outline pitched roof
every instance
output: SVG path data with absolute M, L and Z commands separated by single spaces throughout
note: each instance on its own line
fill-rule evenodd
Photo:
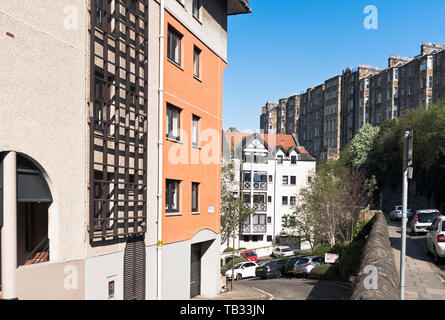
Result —
M 295 140 L 292 135 L 280 134 L 264 134 L 260 136 L 264 139 L 264 140 L 271 148 L 281 146 L 286 150 L 293 147 L 297 147 L 296 141 Z

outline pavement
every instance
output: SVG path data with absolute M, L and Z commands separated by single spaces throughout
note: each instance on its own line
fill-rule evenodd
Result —
M 437 266 L 433 263 L 433 259 L 427 254 L 425 236 L 412 236 L 407 233 L 406 246 L 405 288 L 405 300 L 445 300 L 445 276 L 441 270 L 441 266 Z M 400 276 L 400 261 L 401 239 L 401 221 L 388 221 L 388 230 L 394 259 L 397 270 Z
M 274 296 L 262 290 L 246 286 L 239 285 L 238 283 L 235 283 L 234 290 L 230 290 L 231 284 L 229 280 L 227 283 L 227 292 L 222 293 L 215 297 L 211 297 L 197 296 L 192 300 L 272 300 Z

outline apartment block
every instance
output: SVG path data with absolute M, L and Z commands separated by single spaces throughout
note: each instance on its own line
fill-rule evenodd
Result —
M 286 106 L 285 133 L 289 135 L 296 135 L 296 139 L 298 140 L 299 129 L 300 101 L 300 96 L 298 95 L 294 95 L 290 97 L 287 100 Z
M 416 108 L 424 108 L 431 104 L 445 99 L 445 68 L 444 64 L 445 48 L 442 44 L 423 43 L 420 48 L 420 54 L 413 58 L 403 57 L 391 55 L 388 59 L 388 66 L 384 69 L 377 67 L 361 65 L 354 69 L 350 68 L 343 70 L 342 74 L 326 80 L 323 84 L 313 88 L 309 88 L 303 93 L 286 99 L 287 103 L 295 101 L 294 113 L 299 110 L 298 116 L 288 110 L 286 114 L 286 133 L 295 133 L 300 143 L 318 160 L 334 159 L 339 156 L 339 152 L 347 146 L 361 127 L 366 124 L 379 125 L 386 121 L 405 115 L 407 111 Z M 269 128 L 278 128 L 277 132 L 281 132 L 283 119 L 279 117 L 280 125 L 277 118 L 269 117 Z M 261 130 L 266 128 L 264 123 L 260 120 Z M 323 91 L 324 97 L 319 96 Z
M 326 160 L 335 159 L 339 156 L 340 148 L 340 139 L 341 133 L 340 129 L 342 104 L 341 94 L 342 90 L 342 76 L 335 76 L 325 82 L 325 93 L 324 116 L 323 136 L 324 138 L 323 151 L 320 157 L 320 160 Z
M 0 52 L 4 58 L 0 78 L 0 163 L 1 297 L 8 299 L 55 299 L 122 300 L 189 299 L 197 295 L 215 296 L 219 291 L 220 219 L 219 197 L 221 149 L 223 71 L 227 64 L 227 16 L 252 12 L 247 0 L 209 1 L 185 0 L 73 0 L 69 6 L 61 1 L 0 1 Z M 209 159 L 202 154 L 213 150 L 213 158 Z
M 315 170 L 315 159 L 302 147 L 298 143 L 292 135 L 278 134 L 254 134 L 242 133 L 235 130 L 226 130 L 224 136 L 223 151 L 225 161 L 233 161 L 237 173 L 236 182 L 237 186 L 233 191 L 241 197 L 245 206 L 255 209 L 255 213 L 245 221 L 236 240 L 236 248 L 254 249 L 272 246 L 280 236 L 292 237 L 299 249 L 305 250 L 309 248 L 307 243 L 298 241 L 298 233 L 293 233 L 283 228 L 283 216 L 293 213 L 293 207 L 296 203 L 299 190 L 307 185 Z M 228 245 L 232 246 L 232 242 L 221 245 L 222 251 Z

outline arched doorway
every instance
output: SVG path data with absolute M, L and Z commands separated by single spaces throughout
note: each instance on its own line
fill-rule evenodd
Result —
M 11 186 L 16 186 L 14 193 L 16 196 L 16 216 L 11 226 L 14 226 L 13 231 L 16 235 L 16 247 L 17 251 L 16 260 L 16 267 L 24 265 L 46 262 L 50 259 L 48 231 L 48 211 L 49 207 L 53 201 L 49 187 L 40 166 L 33 160 L 25 155 L 19 153 L 15 154 L 15 162 L 16 174 L 9 174 L 8 177 L 14 181 L 6 180 L 7 173 L 4 167 L 4 162 L 7 152 L 2 152 L 0 155 L 0 227 L 3 233 L 3 226 L 6 222 L 5 215 L 12 213 L 10 209 L 7 213 L 4 205 L 7 200 L 4 199 L 4 195 L 7 189 L 15 189 Z M 0 239 L 0 261 L 2 261 L 1 244 L 1 236 Z M 2 271 L 0 266 L 0 283 L 3 283 L 1 271 Z M 12 233 L 8 233 L 9 237 L 8 241 L 14 237 Z

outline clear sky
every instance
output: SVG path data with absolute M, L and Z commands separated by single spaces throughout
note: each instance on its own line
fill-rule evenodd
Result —
M 360 64 L 386 67 L 388 58 L 391 54 L 413 57 L 419 54 L 421 42 L 429 42 L 445 44 L 445 0 L 250 0 L 253 14 L 229 17 L 228 34 L 228 54 L 229 64 L 224 74 L 224 94 L 223 125 L 225 129 L 234 126 L 243 131 L 259 129 L 261 107 L 268 101 L 275 101 L 303 91 L 308 87 L 315 86 L 338 74 L 348 67 L 356 67 Z M 378 11 L 378 29 L 365 29 L 363 20 L 370 15 L 363 12 L 367 5 L 374 5 Z

